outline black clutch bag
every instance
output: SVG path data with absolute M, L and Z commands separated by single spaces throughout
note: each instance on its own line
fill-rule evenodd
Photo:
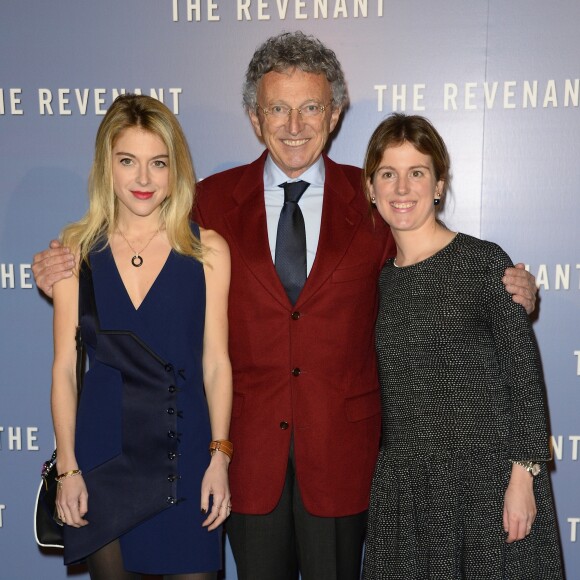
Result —
M 38 545 L 42 547 L 48 547 L 63 548 L 63 524 L 58 518 L 55 506 L 58 483 L 56 480 L 56 449 L 50 459 L 43 464 L 40 483 L 35 503 L 34 524 L 35 539 Z

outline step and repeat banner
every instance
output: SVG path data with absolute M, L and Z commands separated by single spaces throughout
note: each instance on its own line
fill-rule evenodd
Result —
M 567 578 L 580 580 L 580 330 L 580 146 L 580 47 L 578 43 L 579 3 L 575 0 L 548 2 L 540 0 L 260 0 L 63 0 L 59 2 L 3 1 L 0 28 L 0 577 L 9 580 L 88 578 L 84 568 L 65 569 L 59 552 L 38 550 L 32 535 L 33 503 L 43 461 L 49 457 L 54 445 L 49 405 L 52 353 L 52 306 L 35 287 L 31 272 L 32 255 L 58 234 L 64 224 L 80 217 L 87 207 L 86 185 L 96 129 L 112 100 L 121 92 L 149 93 L 167 104 L 177 115 L 187 134 L 199 179 L 257 158 L 262 149 L 240 104 L 244 72 L 256 46 L 280 31 L 300 30 L 317 36 L 337 53 L 347 78 L 351 102 L 328 149 L 332 159 L 360 166 L 368 138 L 377 124 L 393 110 L 422 114 L 433 120 L 449 146 L 453 167 L 452 190 L 442 219 L 452 228 L 499 243 L 515 261 L 523 261 L 536 277 L 540 290 L 535 325 L 545 372 L 553 451 L 552 476 Z M 225 560 L 227 580 L 237 579 L 229 547 Z

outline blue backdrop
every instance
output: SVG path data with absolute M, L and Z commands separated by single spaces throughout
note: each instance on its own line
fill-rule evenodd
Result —
M 54 446 L 49 407 L 52 308 L 35 288 L 29 267 L 33 253 L 46 246 L 66 222 L 77 219 L 87 208 L 86 183 L 97 125 L 118 91 L 139 91 L 159 97 L 178 115 L 188 137 L 199 178 L 254 159 L 262 151 L 241 106 L 241 87 L 245 69 L 256 46 L 273 33 L 299 29 L 316 35 L 336 51 L 348 79 L 351 104 L 329 149 L 335 161 L 361 165 L 366 142 L 375 126 L 393 109 L 426 115 L 437 125 L 449 146 L 453 165 L 453 189 L 443 218 L 451 228 L 498 242 L 515 260 L 527 263 L 540 284 L 540 300 L 535 327 L 543 358 L 554 452 L 552 477 L 568 579 L 580 579 L 580 476 L 578 465 L 580 382 L 580 255 L 578 184 L 580 175 L 576 137 L 580 130 L 580 53 L 577 28 L 580 21 L 580 4 L 575 0 L 550 3 L 539 0 L 405 0 L 158 0 L 27 2 L 5 0 L 0 21 L 0 461 L 0 577 L 8 579 L 62 579 L 68 575 L 59 555 L 39 551 L 32 536 L 32 507 L 41 465 Z M 237 578 L 229 550 L 226 558 L 227 580 Z M 73 570 L 68 573 L 85 579 L 85 572 Z

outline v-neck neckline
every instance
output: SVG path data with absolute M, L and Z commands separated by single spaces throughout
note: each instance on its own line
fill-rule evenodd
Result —
M 156 285 L 164 270 L 165 270 L 174 250 L 170 248 L 167 256 L 164 261 L 162 266 L 144 295 L 143 299 L 137 306 L 128 291 L 119 269 L 114 255 L 110 246 L 107 247 L 118 279 L 124 291 L 124 293 L 132 307 L 134 312 L 138 313 L 141 309 Z

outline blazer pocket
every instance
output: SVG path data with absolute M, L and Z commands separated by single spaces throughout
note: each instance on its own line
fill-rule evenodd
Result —
M 234 392 L 233 394 L 232 407 L 232 417 L 239 417 L 242 413 L 245 398 L 243 394 L 238 393 Z
M 348 421 L 353 422 L 360 421 L 374 416 L 381 413 L 380 402 L 380 393 L 378 387 L 372 391 L 359 395 L 347 398 L 346 401 L 346 412 Z
M 358 279 L 373 275 L 375 269 L 372 263 L 368 262 L 367 263 L 359 264 L 353 267 L 343 268 L 335 270 L 331 277 L 332 283 L 340 283 Z

